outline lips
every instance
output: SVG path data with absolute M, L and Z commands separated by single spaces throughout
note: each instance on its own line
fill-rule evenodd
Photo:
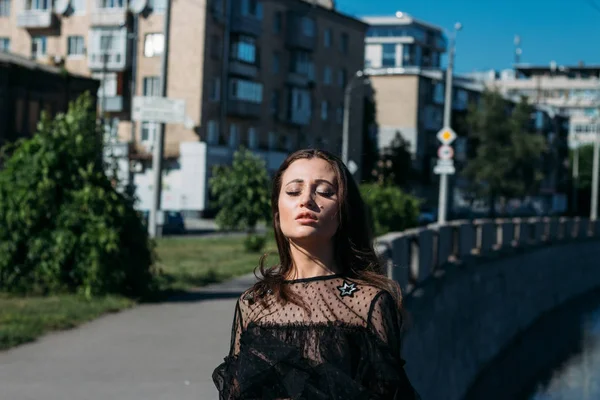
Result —
M 310 213 L 304 212 L 305 213 L 300 213 L 296 218 L 296 220 L 312 220 L 316 221 L 317 219 L 316 215 Z

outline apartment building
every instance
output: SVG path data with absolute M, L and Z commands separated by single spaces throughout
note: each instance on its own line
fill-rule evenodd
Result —
M 414 169 L 419 175 L 419 182 L 412 189 L 433 208 L 438 204 L 438 176 L 433 173 L 439 145 L 437 134 L 443 126 L 443 118 L 445 98 L 445 71 L 441 66 L 440 59 L 447 47 L 443 29 L 416 19 L 404 13 L 399 13 L 393 17 L 371 17 L 362 19 L 370 24 L 366 41 L 366 72 L 369 76 L 377 109 L 376 121 L 378 145 L 380 149 L 387 147 L 398 132 L 410 145 Z M 568 124 L 556 114 L 539 106 L 532 117 L 532 128 L 546 137 L 551 151 L 543 161 L 546 178 L 542 185 L 541 193 L 546 205 L 565 204 L 566 183 L 568 178 L 565 163 L 567 157 L 566 142 Z M 452 97 L 452 126 L 459 138 L 453 143 L 455 164 L 459 171 L 467 161 L 469 151 L 468 130 L 466 122 L 469 104 L 478 101 L 486 87 L 485 83 L 471 77 L 454 76 L 453 80 Z M 451 179 L 450 201 L 452 210 L 465 205 L 465 189 L 469 184 L 458 175 Z
M 367 24 L 337 12 L 332 0 L 305 1 L 300 0 L 179 0 L 172 2 L 167 81 L 167 97 L 185 100 L 186 121 L 182 124 L 167 124 L 165 132 L 165 153 L 166 163 L 163 192 L 163 209 L 201 211 L 208 208 L 208 183 L 213 165 L 230 163 L 235 149 L 242 144 L 264 158 L 270 171 L 274 171 L 289 152 L 302 147 L 317 147 L 341 153 L 344 89 L 353 75 L 364 66 L 364 41 Z M 158 126 L 152 122 L 131 122 L 132 96 L 159 96 L 161 59 L 165 46 L 163 31 L 166 0 L 32 0 L 0 0 L 0 48 L 46 63 L 62 65 L 69 71 L 93 76 L 103 81 L 98 93 L 99 109 L 106 118 L 108 134 L 119 151 L 128 155 L 131 162 L 120 164 L 129 169 L 121 174 L 133 177 L 142 210 L 149 207 L 152 189 L 151 170 L 151 152 Z M 350 111 L 350 158 L 360 165 L 363 104 L 360 90 L 354 90 Z
M 504 70 L 499 73 L 492 71 L 478 74 L 477 78 L 489 87 L 495 88 L 510 98 L 525 96 L 534 104 L 550 107 L 555 113 L 569 118 L 571 131 L 570 140 L 571 146 L 591 143 L 594 139 L 592 133 L 599 117 L 598 110 L 600 103 L 600 66 L 583 64 L 560 66 L 553 62 L 548 65 L 540 66 L 520 64 L 509 70 Z

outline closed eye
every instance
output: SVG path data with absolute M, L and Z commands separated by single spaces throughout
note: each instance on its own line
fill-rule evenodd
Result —
M 327 191 L 324 191 L 320 192 L 316 192 L 320 195 L 324 197 L 329 198 L 335 195 L 335 192 Z
M 286 194 L 290 196 L 296 196 L 300 195 L 301 192 L 299 191 L 287 191 Z

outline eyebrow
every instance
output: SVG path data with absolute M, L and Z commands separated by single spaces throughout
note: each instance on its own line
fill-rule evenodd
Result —
M 290 181 L 284 186 L 286 186 L 293 183 L 304 183 L 304 180 L 302 179 L 294 179 Z M 334 186 L 332 183 L 327 180 L 323 179 L 317 179 L 316 178 L 315 183 L 326 183 L 332 186 Z

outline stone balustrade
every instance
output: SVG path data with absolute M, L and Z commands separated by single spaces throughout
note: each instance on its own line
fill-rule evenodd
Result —
M 402 232 L 389 233 L 376 239 L 376 249 L 388 271 L 388 276 L 399 283 L 405 295 L 413 291 L 420 283 L 437 274 L 443 273 L 444 266 L 450 263 L 462 263 L 473 257 L 483 257 L 535 246 L 550 245 L 554 243 L 593 238 L 600 238 L 600 221 L 591 221 L 587 218 L 545 217 L 501 219 L 494 220 L 486 219 L 470 221 L 454 221 L 442 226 L 435 224 Z

